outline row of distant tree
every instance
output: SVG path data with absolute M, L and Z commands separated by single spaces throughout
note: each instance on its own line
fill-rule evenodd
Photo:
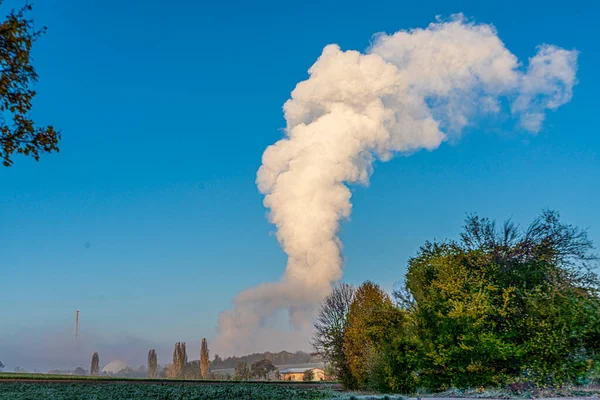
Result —
M 310 354 L 305 352 L 299 351 L 293 353 L 284 351 L 272 353 L 274 352 L 255 353 L 240 357 L 229 357 L 225 359 L 221 359 L 217 354 L 211 364 L 214 369 L 226 369 L 235 368 L 240 362 L 244 362 L 250 365 L 255 362 L 266 359 L 271 361 L 274 365 L 303 364 L 321 362 L 322 360 L 318 353 L 314 353 Z
M 177 342 L 174 347 L 173 356 L 173 362 L 165 367 L 161 367 L 158 363 L 158 358 L 156 350 L 152 348 L 148 353 L 148 357 L 147 368 L 141 365 L 137 370 L 129 367 L 117 372 L 114 376 L 133 377 L 144 377 L 155 378 L 162 377 L 167 378 L 190 379 L 214 379 L 209 370 L 210 366 L 208 345 L 207 340 L 203 337 L 199 360 L 188 362 L 187 350 L 185 342 Z M 98 376 L 101 374 L 99 366 L 99 355 L 96 351 L 92 357 L 89 375 L 94 376 Z M 79 367 L 72 373 L 76 375 L 87 375 L 87 371 Z
M 245 361 L 238 361 L 235 367 L 235 370 L 233 378 L 230 373 L 222 373 L 211 371 L 211 363 L 209 360 L 209 352 L 206 339 L 203 339 L 201 348 L 200 359 L 189 362 L 187 354 L 186 342 L 176 342 L 173 353 L 173 362 L 159 371 L 157 367 L 156 358 L 156 352 L 152 349 L 149 354 L 148 369 L 148 377 L 161 377 L 181 379 L 191 379 L 248 380 L 252 379 L 261 380 L 279 379 L 279 372 L 273 363 L 271 359 L 263 358 L 255 361 L 251 364 Z M 225 365 L 220 359 L 218 355 L 215 355 L 215 360 L 212 364 L 212 367 Z M 257 354 L 254 354 L 243 358 L 248 359 L 254 359 Z
M 187 379 L 209 379 L 213 378 L 210 373 L 209 351 L 206 339 L 204 338 L 201 345 L 200 359 L 196 361 L 188 362 L 187 350 L 185 342 L 179 342 L 175 344 L 173 354 L 173 362 L 159 373 L 157 366 L 157 356 L 155 350 L 151 350 L 149 354 L 148 371 L 148 376 L 153 377 L 162 376 L 170 378 Z
M 366 282 L 357 288 L 344 284 L 339 285 L 323 303 L 317 321 L 313 345 L 328 360 L 336 376 L 348 388 L 410 393 L 420 390 L 443 390 L 453 387 L 519 387 L 523 385 L 552 385 L 581 384 L 600 381 L 600 281 L 594 270 L 597 259 L 592 253 L 593 247 L 585 231 L 561 222 L 557 212 L 546 211 L 524 230 L 508 221 L 500 229 L 490 220 L 476 216 L 468 217 L 459 241 L 427 242 L 409 262 L 404 287 L 391 296 L 374 283 Z
M 250 366 L 247 362 L 243 361 L 238 362 L 235 369 L 233 380 L 245 381 L 254 379 L 255 380 L 280 380 L 281 376 L 278 368 L 274 365 L 270 359 L 263 359 L 254 362 Z M 313 381 L 315 377 L 313 370 L 307 370 L 303 375 L 303 381 Z
M 207 341 L 203 338 L 199 360 L 188 361 L 186 342 L 177 342 L 174 347 L 172 363 L 166 366 L 158 365 L 158 356 L 155 349 L 151 349 L 148 353 L 147 367 L 142 365 L 138 368 L 127 367 L 115 373 L 105 373 L 100 371 L 100 358 L 97 352 L 93 353 L 89 370 L 79 367 L 72 371 L 51 371 L 58 374 L 89 375 L 93 376 L 110 375 L 121 377 L 136 377 L 188 379 L 251 380 L 276 380 L 280 379 L 279 371 L 275 364 L 303 364 L 322 360 L 318 355 L 301 352 L 292 353 L 284 351 L 277 353 L 256 353 L 241 357 L 231 357 L 223 360 L 216 354 L 213 362 L 209 361 L 209 351 Z M 211 371 L 211 369 L 234 369 L 234 376 L 226 372 Z M 304 380 L 313 380 L 312 371 L 308 371 Z M 17 367 L 16 372 L 25 371 Z M 4 366 L 0 361 L 0 371 Z
M 23 373 L 28 371 L 19 366 L 17 366 L 12 370 L 16 373 Z M 5 366 L 0 360 L 0 372 L 3 372 L 3 370 L 5 367 Z M 39 373 L 39 371 L 35 370 L 34 373 Z
M 233 380 L 249 380 L 253 379 L 260 380 L 278 380 L 280 375 L 278 370 L 272 362 L 271 360 L 264 359 L 253 362 L 250 366 L 246 361 L 241 361 L 236 365 Z

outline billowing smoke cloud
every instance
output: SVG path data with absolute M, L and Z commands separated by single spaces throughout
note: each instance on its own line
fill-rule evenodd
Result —
M 437 21 L 426 28 L 378 35 L 366 53 L 342 50 L 336 45 L 327 45 L 309 72 L 309 79 L 298 84 L 285 104 L 286 137 L 266 149 L 257 176 L 258 189 L 265 195 L 264 204 L 270 211 L 270 220 L 277 228 L 277 238 L 289 259 L 281 282 L 264 284 L 243 291 L 234 300 L 233 308 L 220 314 L 218 346 L 233 351 L 261 350 L 273 341 L 273 316 L 285 311 L 306 344 L 314 312 L 320 300 L 330 292 L 331 285 L 342 278 L 341 243 L 337 235 L 341 221 L 351 214 L 351 193 L 346 184 L 368 184 L 374 160 L 388 161 L 396 154 L 408 154 L 422 149 L 433 150 L 484 114 L 496 114 L 507 108 L 522 129 L 535 133 L 540 130 L 546 110 L 553 110 L 570 100 L 576 79 L 577 52 L 541 44 L 525 69 L 500 40 L 493 26 L 468 22 L 462 15 L 456 15 L 447 21 Z

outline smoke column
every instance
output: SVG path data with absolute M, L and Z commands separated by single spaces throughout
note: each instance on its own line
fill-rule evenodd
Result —
M 265 283 L 242 292 L 233 300 L 233 308 L 220 314 L 217 341 L 220 348 L 236 351 L 262 350 L 279 345 L 272 319 L 284 312 L 295 329 L 292 336 L 306 346 L 315 312 L 319 302 L 342 277 L 342 245 L 337 235 L 341 220 L 350 216 L 351 208 L 349 184 L 368 184 L 374 160 L 388 161 L 396 154 L 409 154 L 421 149 L 434 150 L 443 142 L 460 134 L 461 130 L 483 114 L 510 113 L 521 129 L 534 133 L 540 131 L 546 110 L 554 110 L 571 99 L 573 86 L 576 82 L 577 52 L 541 44 L 525 68 L 503 44 L 492 25 L 471 23 L 458 13 L 446 21 L 437 20 L 426 28 L 376 35 L 373 44 L 364 54 L 358 51 L 343 51 L 335 44 L 327 46 L 309 71 L 309 79 L 298 83 L 284 107 L 286 124 L 285 137 L 265 150 L 256 181 L 277 232 L 277 239 L 288 257 L 286 270 L 278 283 Z

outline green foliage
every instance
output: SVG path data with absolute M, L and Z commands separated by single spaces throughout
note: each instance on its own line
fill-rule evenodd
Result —
M 370 369 L 370 365 L 377 352 L 377 344 L 385 341 L 389 338 L 390 328 L 395 322 L 397 315 L 392 309 L 392 302 L 388 295 L 378 286 L 367 280 L 357 289 L 350 307 L 348 315 L 348 324 L 344 338 L 343 350 L 347 360 L 357 388 L 364 388 L 367 384 L 368 373 Z
M 303 381 L 314 381 L 315 375 L 313 370 L 307 370 L 303 375 Z
M 234 380 L 249 380 L 251 375 L 250 369 L 247 362 L 239 362 L 238 363 L 235 368 L 234 375 Z
M 592 245 L 585 232 L 560 222 L 558 213 L 546 211 L 524 231 L 507 221 L 500 230 L 490 220 L 474 216 L 467 219 L 460 241 L 426 243 L 409 262 L 404 290 L 395 293 L 396 305 L 377 285 L 367 282 L 358 289 L 348 312 L 343 347 L 353 379 L 342 381 L 346 386 L 390 392 L 414 392 L 418 387 L 436 391 L 457 388 L 498 387 L 509 385 L 557 386 L 594 381 L 600 371 L 600 303 L 598 279 L 591 268 L 596 259 L 591 254 Z
M 38 76 L 34 68 L 31 64 L 31 50 L 34 42 L 45 32 L 45 27 L 37 31 L 33 26 L 33 21 L 27 18 L 27 13 L 32 9 L 31 5 L 27 4 L 20 9 L 11 11 L 0 25 L 0 115 L 0 157 L 3 161 L 4 166 L 12 166 L 12 155 L 15 153 L 33 157 L 34 159 L 39 160 L 40 153 L 58 151 L 58 143 L 61 135 L 51 126 L 42 127 L 36 126 L 30 116 L 32 101 L 36 93 L 31 87 L 37 80 Z
M 422 363 L 419 369 L 421 385 L 432 388 L 498 386 L 507 383 L 512 378 L 524 375 L 539 384 L 562 384 L 573 381 L 587 370 L 589 362 L 595 362 L 596 347 L 592 345 L 596 323 L 590 310 L 598 307 L 597 279 L 588 269 L 591 245 L 584 232 L 560 223 L 557 213 L 545 212 L 523 232 L 508 222 L 498 234 L 493 222 L 475 217 L 468 218 L 460 243 L 426 244 L 417 256 L 410 260 L 406 283 L 408 294 L 414 301 L 412 311 L 416 321 L 415 332 L 423 347 Z
M 245 362 L 249 364 L 265 359 L 269 359 L 276 365 L 299 364 L 314 363 L 311 354 L 300 351 L 293 353 L 285 351 L 280 352 L 274 353 L 270 352 L 256 353 L 251 354 L 240 357 L 233 356 L 225 359 L 215 356 L 215 357 L 211 364 L 211 369 L 222 369 L 235 368 L 239 362 Z
M 406 360 L 412 360 L 410 352 L 418 345 L 410 337 L 408 333 L 411 322 L 409 312 L 395 306 L 390 298 L 379 286 L 367 281 L 357 289 L 348 316 L 348 326 L 344 340 L 344 350 L 352 372 L 355 388 L 375 390 L 382 392 L 411 392 L 416 384 L 413 364 Z
M 0 360 L 0 372 L 5 366 Z
M 264 359 L 256 362 L 252 364 L 250 369 L 253 377 L 257 379 L 263 379 L 268 380 L 271 373 L 277 371 L 277 369 L 270 360 Z
M 376 350 L 371 357 L 369 366 L 368 383 L 369 388 L 381 392 L 414 393 L 419 382 L 417 367 L 421 357 L 420 343 L 409 330 L 413 329 L 408 313 L 393 306 L 389 310 L 396 313 L 395 321 L 388 326 L 389 334 L 385 339 L 376 342 Z

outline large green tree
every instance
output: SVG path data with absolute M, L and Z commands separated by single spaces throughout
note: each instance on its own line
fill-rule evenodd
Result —
M 414 319 L 412 335 L 419 339 L 421 356 L 414 368 L 418 370 L 421 385 L 434 388 L 500 385 L 517 377 L 524 377 L 535 382 L 559 384 L 573 381 L 589 372 L 589 368 L 598 361 L 598 311 L 600 306 L 597 277 L 590 268 L 594 258 L 591 254 L 592 245 L 585 232 L 561 222 L 556 212 L 546 211 L 524 230 L 507 221 L 500 229 L 490 220 L 473 216 L 468 218 L 460 240 L 456 242 L 427 243 L 409 263 L 405 291 L 398 297 Z
M 0 24 L 0 157 L 5 167 L 13 164 L 12 157 L 15 153 L 33 157 L 39 161 L 40 154 L 58 151 L 58 145 L 60 138 L 60 133 L 51 126 L 36 126 L 30 114 L 33 100 L 36 94 L 32 87 L 39 77 L 31 63 L 31 52 L 34 42 L 45 32 L 45 28 L 35 29 L 33 22 L 28 16 L 28 12 L 32 9 L 31 5 L 27 4 L 18 10 L 12 10 Z M 0 6 L 4 1 L 0 0 Z
M 390 296 L 377 285 L 367 280 L 356 291 L 348 313 L 347 327 L 344 336 L 343 350 L 354 380 L 351 384 L 358 388 L 364 388 L 369 386 L 369 375 L 373 365 L 377 358 L 379 345 L 391 339 L 394 330 L 392 328 L 398 324 L 402 314 L 394 308 Z

